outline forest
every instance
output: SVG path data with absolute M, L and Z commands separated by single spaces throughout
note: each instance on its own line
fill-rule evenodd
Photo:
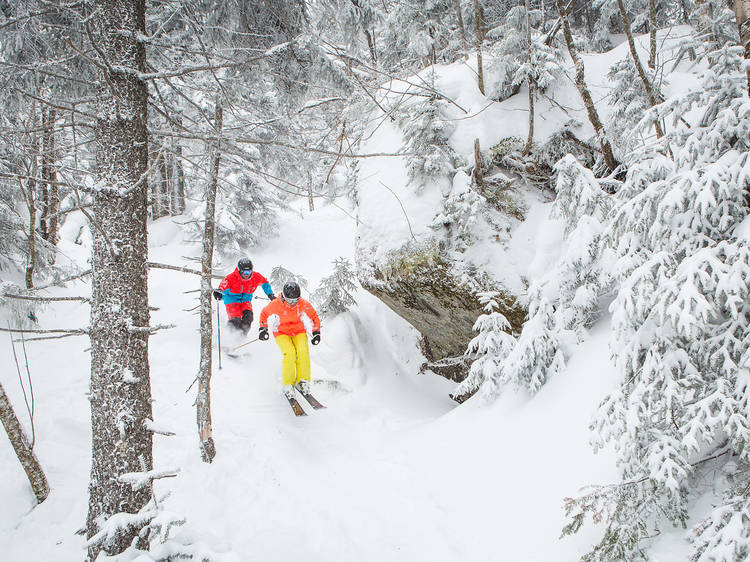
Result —
M 9 438 L 0 455 L 0 548 L 14 560 L 336 560 L 678 560 L 731 562 L 750 559 L 750 0 L 0 0 L 0 331 L 6 339 L 0 373 L 0 419 Z M 296 418 L 283 401 L 279 350 L 264 338 L 264 307 L 301 297 L 321 318 L 311 329 L 312 391 L 326 406 L 301 401 L 304 417 Z M 216 286 L 246 257 L 269 289 L 251 288 L 249 333 L 234 332 Z

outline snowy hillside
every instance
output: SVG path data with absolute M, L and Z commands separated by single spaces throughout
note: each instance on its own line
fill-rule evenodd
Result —
M 596 539 L 557 540 L 562 523 L 561 498 L 586 484 L 614 479 L 614 469 L 606 455 L 594 456 L 588 446 L 587 423 L 590 408 L 612 384 L 603 330 L 584 346 L 580 362 L 533 401 L 510 396 L 487 409 L 475 403 L 457 409 L 447 395 L 453 385 L 439 377 L 416 375 L 419 362 L 414 331 L 363 290 L 358 293 L 359 306 L 352 312 L 323 325 L 323 342 L 312 354 L 315 390 L 328 409 L 295 420 L 281 395 L 278 351 L 272 343 L 254 342 L 238 360 L 224 357 L 213 378 L 214 425 L 218 452 L 213 465 L 200 462 L 196 443 L 194 393 L 186 392 L 193 379 L 198 358 L 198 322 L 192 312 L 194 279 L 174 272 L 158 271 L 151 273 L 150 301 L 158 308 L 153 321 L 175 323 L 178 327 L 154 337 L 150 350 L 156 424 L 178 435 L 155 438 L 156 466 L 181 468 L 180 476 L 157 483 L 157 492 L 172 491 L 167 508 L 188 518 L 185 530 L 215 552 L 228 552 L 226 560 L 286 560 L 298 557 L 314 560 L 496 560 L 498 544 L 509 560 L 572 559 Z M 9 444 L 2 446 L 0 548 L 11 561 L 74 560 L 82 557 L 84 540 L 75 534 L 85 520 L 90 438 L 86 394 L 89 374 L 86 338 L 71 341 L 27 343 L 36 399 L 37 452 L 48 472 L 53 491 L 49 499 L 37 508 Z M 333 243 L 324 247 L 285 247 L 281 240 L 254 254 L 257 270 L 291 262 L 315 284 L 335 257 L 352 255 L 353 222 L 335 208 L 328 207 L 299 219 L 291 215 L 283 227 L 300 235 L 313 232 Z M 198 253 L 198 247 L 181 245 L 178 227 L 167 218 L 150 225 L 150 259 L 189 266 L 185 258 Z M 61 303 L 38 313 L 44 326 L 82 326 L 88 322 L 86 305 Z M 14 403 L 23 404 L 18 382 L 9 376 L 4 381 Z M 66 290 L 49 293 L 75 295 L 87 290 L 80 282 Z M 11 354 L 3 354 L 3 373 L 15 372 Z
M 369 292 L 358 287 L 352 309 L 322 322 L 320 346 L 311 347 L 313 392 L 327 408 L 295 418 L 282 394 L 280 353 L 273 341 L 256 341 L 259 312 L 267 302 L 258 290 L 253 301 L 256 319 L 246 339 L 229 332 L 223 304 L 214 319 L 211 395 L 216 459 L 211 463 L 201 462 L 196 425 L 196 378 L 200 355 L 197 276 L 152 268 L 147 277 L 152 325 L 175 324 L 148 340 L 154 422 L 161 433 L 154 437 L 154 468 L 180 470 L 176 476 L 155 481 L 155 493 L 166 513 L 187 519 L 172 535 L 175 542 L 189 545 L 196 557 L 219 561 L 394 562 L 566 562 L 580 559 L 603 539 L 604 526 L 584 525 L 577 534 L 561 538 L 566 500 L 590 486 L 616 484 L 622 475 L 612 443 L 594 453 L 591 422 L 598 405 L 623 382 L 613 360 L 612 290 L 597 302 L 601 314 L 592 327 L 562 341 L 566 367 L 548 380 L 535 395 L 506 388 L 494 402 L 479 394 L 459 406 L 450 396 L 457 384 L 419 368 L 426 362 L 419 348 L 419 332 Z M 528 130 L 526 89 L 500 103 L 481 94 L 476 85 L 476 57 L 450 64 L 432 66 L 409 81 L 432 84 L 446 99 L 444 120 L 452 124 L 448 142 L 462 164 L 454 176 L 417 187 L 409 181 L 407 156 L 389 156 L 403 149 L 404 132 L 387 112 L 413 84 L 395 80 L 382 84 L 377 99 L 386 112 L 375 111 L 358 152 L 390 155 L 363 158 L 358 161 L 356 209 L 317 201 L 314 211 L 301 196 L 278 213 L 278 236 L 242 250 L 253 259 L 255 270 L 268 277 L 280 265 L 308 279 L 305 299 L 331 271 L 335 258 L 381 260 L 406 244 L 428 244 L 436 238 L 434 225 L 447 197 L 468 191 L 475 138 L 486 151 L 508 137 L 524 138 Z M 50 497 L 38 505 L 8 440 L 0 439 L 0 559 L 15 562 L 84 560 L 91 445 L 89 390 L 91 359 L 88 336 L 26 342 L 0 353 L 0 380 L 26 430 L 31 430 L 24 404 L 33 381 L 35 450 L 50 482 Z M 551 216 L 554 194 L 527 186 L 518 188 L 526 220 L 507 219 L 506 239 L 479 222 L 463 258 L 521 295 L 555 271 L 560 259 L 580 249 L 566 236 L 564 218 Z M 574 84 L 568 77 L 553 85 L 538 102 L 535 142 L 543 143 L 573 119 L 580 138 L 595 137 Z M 200 201 L 183 215 L 149 221 L 149 261 L 195 269 L 202 245 L 189 239 L 185 218 L 201 214 Z M 670 64 L 690 29 L 679 25 L 658 31 L 664 98 L 700 89 L 698 73 L 706 64 Z M 606 78 L 612 64 L 627 57 L 629 47 L 623 42 L 609 52 L 585 55 L 586 77 L 604 121 L 610 120 L 612 83 Z M 91 319 L 88 302 L 52 302 L 34 309 L 39 326 L 46 328 L 87 328 Z M 60 235 L 59 254 L 82 271 L 90 266 L 91 234 L 79 235 L 86 218 L 78 211 L 70 215 Z M 651 559 L 660 562 L 687 560 L 690 552 L 684 529 L 663 529 L 649 542 Z M 690 498 L 688 529 L 706 516 L 718 497 L 707 485 L 705 495 Z M 42 291 L 44 296 L 90 296 L 91 281 L 87 277 Z M 225 275 L 234 269 L 234 256 L 213 269 Z M 648 35 L 637 38 L 643 56 L 648 57 Z M 23 285 L 23 271 L 6 280 Z M 224 352 L 247 342 L 234 358 Z M 739 234 L 750 240 L 748 219 Z M 487 75 L 498 71 L 486 57 Z M 0 324 L 10 326 L 11 317 L 0 316 Z

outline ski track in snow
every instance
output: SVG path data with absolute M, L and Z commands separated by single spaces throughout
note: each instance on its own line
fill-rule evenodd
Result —
M 197 371 L 199 351 L 198 314 L 189 311 L 197 302 L 198 277 L 156 269 L 148 276 L 153 324 L 175 323 L 177 328 L 159 332 L 149 340 L 155 425 L 178 433 L 175 437 L 154 436 L 155 468 L 180 466 L 180 476 L 156 482 L 157 493 L 172 492 L 165 507 L 188 518 L 184 531 L 232 560 L 381 561 L 575 561 L 601 539 L 602 528 L 588 524 L 574 537 L 558 539 L 564 523 L 563 497 L 578 495 L 582 486 L 618 481 L 612 450 L 594 455 L 589 444 L 589 420 L 599 402 L 618 382 L 609 358 L 608 327 L 603 321 L 575 351 L 565 372 L 549 381 L 533 400 L 508 393 L 491 406 L 472 400 L 458 408 L 447 396 L 455 385 L 434 375 L 417 375 L 420 359 L 414 330 L 362 289 L 354 312 L 323 322 L 321 346 L 311 347 L 313 379 L 335 381 L 339 388 L 317 383 L 312 391 L 328 408 L 317 412 L 301 401 L 309 416 L 295 419 L 280 390 L 280 354 L 273 341 L 251 343 L 236 360 L 223 355 L 221 370 L 214 355 L 212 410 L 217 456 L 211 465 L 200 462 L 194 406 L 195 386 L 185 393 Z M 36 451 L 53 489 L 47 501 L 34 508 L 33 494 L 7 439 L 0 438 L 0 560 L 15 562 L 83 560 L 85 538 L 75 534 L 85 523 L 90 450 L 87 337 L 27 343 L 36 399 Z M 268 276 L 277 264 L 306 277 L 311 291 L 331 270 L 334 257 L 354 257 L 354 223 L 334 206 L 283 217 L 282 236 L 249 253 L 258 271 Z M 180 242 L 180 228 L 167 217 L 149 225 L 150 260 L 193 267 L 199 246 Z M 524 239 L 540 244 L 524 261 L 535 271 L 544 271 L 558 246 L 541 230 L 550 224 L 539 217 L 520 226 Z M 80 303 L 57 303 L 37 312 L 43 327 L 86 327 L 89 307 Z M 0 378 L 22 423 L 29 426 L 10 349 L 0 355 Z M 61 254 L 85 268 L 90 248 L 70 243 L 83 219 L 73 214 L 62 228 Z M 458 150 L 468 151 L 477 133 L 499 135 L 491 109 L 478 116 L 475 124 L 452 139 Z M 666 530 L 654 555 L 660 560 L 686 560 L 683 532 Z M 373 251 L 383 251 L 406 227 L 400 207 L 394 210 L 387 231 L 374 241 Z M 627 47 L 605 57 L 587 56 L 587 75 L 602 76 Z M 48 294 L 88 295 L 88 284 L 76 282 Z M 229 336 L 223 305 L 221 309 L 222 346 L 237 346 L 241 340 Z M 464 86 L 463 69 L 444 79 L 444 88 Z M 379 191 L 377 222 L 385 205 L 397 205 L 392 194 Z M 486 104 L 470 91 L 458 100 L 478 110 Z M 258 313 L 267 300 L 254 300 L 255 320 L 249 338 L 256 338 Z M 230 273 L 234 257 L 217 270 Z M 516 119 L 511 124 L 523 130 L 525 116 Z M 540 124 L 538 136 L 548 135 L 548 126 Z M 580 105 L 569 84 L 571 100 L 569 105 Z
M 592 355 L 579 372 L 574 362 L 566 375 L 550 382 L 533 401 L 510 395 L 489 407 L 470 402 L 459 409 L 447 396 L 453 384 L 433 375 L 419 375 L 415 332 L 374 298 L 360 289 L 354 313 L 323 321 L 322 344 L 311 348 L 313 378 L 338 381 L 339 390 L 318 382 L 313 392 L 328 408 L 317 412 L 301 401 L 309 416 L 295 419 L 280 391 L 280 355 L 273 341 L 251 343 L 236 360 L 223 355 L 221 370 L 214 355 L 212 408 L 217 457 L 211 465 L 200 462 L 194 408 L 195 387 L 185 393 L 196 372 L 199 358 L 197 315 L 186 311 L 196 304 L 197 277 L 155 269 L 150 274 L 150 303 L 160 309 L 152 313 L 152 323 L 174 322 L 178 328 L 158 333 L 149 341 L 155 424 L 178 433 L 175 437 L 154 436 L 155 467 L 180 466 L 179 477 L 156 482 L 157 492 L 172 491 L 166 508 L 188 517 L 186 529 L 218 551 L 231 550 L 233 559 L 275 561 L 295 559 L 316 560 L 573 560 L 593 542 L 590 529 L 571 539 L 557 540 L 562 523 L 562 496 L 575 494 L 583 483 L 609 481 L 614 475 L 609 456 L 594 457 L 588 445 L 587 420 L 597 399 L 613 384 L 613 375 L 593 370 L 607 364 L 606 331 L 591 340 Z M 73 533 L 85 523 L 89 464 L 88 343 L 87 338 L 28 343 L 37 402 L 37 451 L 53 488 L 48 500 L 33 510 L 31 491 L 7 441 L 0 449 L 0 551 L 12 562 L 82 559 L 84 539 Z M 262 251 L 250 253 L 258 271 L 265 273 L 279 263 L 307 276 L 312 289 L 330 270 L 334 256 L 352 257 L 350 222 L 331 206 L 284 225 L 290 240 L 305 240 L 305 233 L 314 232 L 321 243 L 291 246 L 278 239 Z M 179 230 L 166 218 L 152 225 L 150 260 L 188 265 L 199 249 L 179 242 Z M 88 306 L 59 302 L 38 314 L 43 326 L 86 326 Z M 3 381 L 20 417 L 26 421 L 12 357 L 4 357 Z M 227 347 L 243 341 L 229 335 L 222 305 L 222 346 Z M 79 282 L 55 294 L 85 294 L 88 286 Z M 262 300 L 256 300 L 256 321 L 248 338 L 254 338 Z

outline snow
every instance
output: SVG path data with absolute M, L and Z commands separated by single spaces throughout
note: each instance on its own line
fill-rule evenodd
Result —
M 197 277 L 166 270 L 150 271 L 150 303 L 160 309 L 152 313 L 152 324 L 174 322 L 178 328 L 157 333 L 149 340 L 155 426 L 168 426 L 177 436 L 154 435 L 155 474 L 179 466 L 179 476 L 154 482 L 157 492 L 172 491 L 166 509 L 187 517 L 187 524 L 174 532 L 198 534 L 216 553 L 230 548 L 239 560 L 287 560 L 298 556 L 308 560 L 493 560 L 499 540 L 508 559 L 531 560 L 572 559 L 594 542 L 596 530 L 559 542 L 563 498 L 589 483 L 615 480 L 614 468 L 608 455 L 595 456 L 588 444 L 588 419 L 593 407 L 612 383 L 603 330 L 589 341 L 579 361 L 543 389 L 535 400 L 510 395 L 490 407 L 471 401 L 460 409 L 448 396 L 454 384 L 433 375 L 417 375 L 421 360 L 414 330 L 368 293 L 360 290 L 354 311 L 323 322 L 321 345 L 311 348 L 315 394 L 329 408 L 294 419 L 280 392 L 280 356 L 273 342 L 254 342 L 239 359 L 222 358 L 222 370 L 213 365 L 212 406 L 217 457 L 211 466 L 200 462 L 195 424 L 194 389 L 185 393 L 198 368 L 198 317 L 188 310 L 195 305 Z M 84 538 L 74 533 L 85 524 L 90 438 L 87 393 L 89 370 L 86 338 L 27 343 L 36 399 L 37 453 L 53 488 L 46 502 L 34 508 L 33 496 L 8 443 L 0 448 L 0 548 L 8 561 L 77 560 L 83 556 Z M 251 256 L 262 273 L 280 261 L 307 276 L 313 288 L 330 270 L 334 256 L 353 257 L 353 221 L 331 205 L 303 215 L 288 215 L 282 226 L 287 235 Z M 176 223 L 164 218 L 150 225 L 150 260 L 189 267 L 200 248 L 182 241 Z M 43 326 L 82 327 L 88 323 L 88 306 L 67 301 L 37 312 Z M 20 417 L 20 393 L 11 357 L 2 356 L 3 382 Z M 87 294 L 86 283 L 78 282 L 54 294 Z
M 280 391 L 280 354 L 273 341 L 250 343 L 238 359 L 222 356 L 222 369 L 213 361 L 212 408 L 217 457 L 211 465 L 200 460 L 193 402 L 199 355 L 196 276 L 154 268 L 148 275 L 153 324 L 176 324 L 176 328 L 155 333 L 149 344 L 155 428 L 168 427 L 176 436 L 154 435 L 154 470 L 161 475 L 169 467 L 179 467 L 179 475 L 153 483 L 160 494 L 171 490 L 166 509 L 187 518 L 185 526 L 176 530 L 178 541 L 193 538 L 208 552 L 232 552 L 235 560 L 306 560 L 413 561 L 576 560 L 598 542 L 604 529 L 588 524 L 575 536 L 561 540 L 563 497 L 576 496 L 584 485 L 618 482 L 613 451 L 592 452 L 589 421 L 600 400 L 617 386 L 617 376 L 610 359 L 608 317 L 601 320 L 584 343 L 574 346 L 565 371 L 551 379 L 533 399 L 508 392 L 492 405 L 475 398 L 458 407 L 447 395 L 456 385 L 436 376 L 418 374 L 421 360 L 415 331 L 375 298 L 360 288 L 353 311 L 323 321 L 321 345 L 311 348 L 314 393 L 328 408 L 295 419 Z M 13 562 L 81 560 L 86 540 L 75 532 L 85 525 L 90 455 L 88 338 L 27 342 L 36 401 L 36 450 L 52 488 L 49 498 L 38 507 L 8 441 L 0 437 L 0 553 Z M 381 157 L 361 159 L 358 222 L 333 205 L 283 215 L 280 236 L 251 253 L 256 270 L 267 276 L 277 264 L 307 277 L 312 291 L 340 256 L 354 261 L 355 239 L 377 259 L 412 237 L 423 241 L 444 194 L 440 188 L 419 193 L 407 186 L 403 158 Z M 489 101 L 474 88 L 472 61 L 438 68 L 438 87 L 469 113 L 451 106 L 458 127 L 449 141 L 458 154 L 469 157 L 476 137 L 485 149 L 509 134 L 526 135 L 526 96 L 522 94 L 502 104 Z M 516 227 L 502 254 L 490 243 L 477 245 L 471 258 L 488 265 L 498 277 L 539 278 L 552 267 L 563 250 L 563 221 L 549 218 L 549 203 L 529 198 L 527 220 Z M 179 221 L 165 218 L 149 225 L 150 261 L 193 267 L 201 248 L 185 240 Z M 87 304 L 65 301 L 36 312 L 43 327 L 85 328 L 90 318 Z M 74 244 L 82 220 L 77 212 L 62 228 L 61 253 L 85 270 L 91 241 L 89 234 Z M 595 100 L 605 97 L 603 78 L 611 63 L 626 55 L 626 44 L 611 52 L 584 57 Z M 29 427 L 11 353 L 0 355 L 0 378 L 23 424 Z M 400 145 L 401 131 L 386 117 L 361 152 L 395 152 Z M 685 560 L 684 531 L 665 532 L 654 550 L 654 560 Z M 539 103 L 536 139 L 546 138 L 569 115 L 545 101 Z M 572 84 L 560 84 L 554 98 L 584 123 L 580 101 Z M 78 280 L 50 295 L 88 295 L 87 282 Z M 229 334 L 223 309 L 220 322 L 222 343 L 243 341 Z M 685 29 L 675 28 L 663 40 L 676 44 Z M 746 219 L 737 235 L 750 241 L 750 223 Z M 252 339 L 264 300 L 256 300 Z M 673 79 L 669 88 L 684 88 L 687 80 Z M 223 262 L 226 273 L 235 265 Z

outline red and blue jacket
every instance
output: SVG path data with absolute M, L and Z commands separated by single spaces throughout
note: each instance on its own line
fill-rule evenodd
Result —
M 217 289 L 222 293 L 222 300 L 226 306 L 227 313 L 230 318 L 237 317 L 241 317 L 244 310 L 252 310 L 251 301 L 255 290 L 260 286 L 269 297 L 273 292 L 269 283 L 265 277 L 254 270 L 250 277 L 245 280 L 236 268 L 233 272 L 226 276 Z

